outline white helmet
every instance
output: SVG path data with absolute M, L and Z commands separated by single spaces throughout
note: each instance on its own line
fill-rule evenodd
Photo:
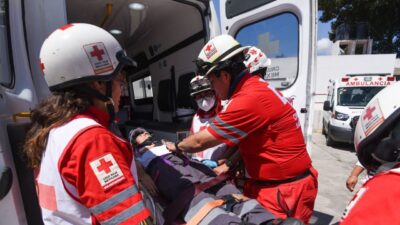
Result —
M 210 81 L 204 76 L 198 75 L 196 75 L 190 82 L 190 95 L 193 96 L 197 94 L 205 91 L 212 90 Z
M 400 82 L 388 86 L 377 94 L 366 106 L 359 118 L 355 129 L 354 140 L 355 149 L 360 162 L 367 168 L 375 168 L 382 164 L 389 162 L 399 161 L 400 134 L 400 98 L 396 97 L 400 94 Z
M 126 65 L 131 65 L 136 66 L 136 63 L 126 56 L 126 54 L 118 42 L 111 34 L 99 27 L 89 24 L 78 23 L 74 24 L 68 24 L 61 27 L 54 31 L 44 42 L 41 48 L 40 57 L 41 68 L 44 74 L 45 79 L 50 89 L 54 91 L 79 84 L 95 80 L 104 81 L 110 80 L 119 73 L 122 68 Z
M 252 73 L 261 69 L 266 68 L 271 65 L 271 59 L 267 58 L 266 54 L 264 54 L 261 50 L 256 47 L 253 46 L 248 49 L 245 56 L 245 60 L 244 63 L 247 68 L 248 68 L 250 73 Z
M 229 65 L 229 59 L 248 48 L 248 46 L 242 47 L 234 38 L 229 35 L 219 35 L 207 42 L 200 52 L 196 61 L 196 64 L 199 74 L 206 76 L 211 72 L 216 69 L 221 69 Z

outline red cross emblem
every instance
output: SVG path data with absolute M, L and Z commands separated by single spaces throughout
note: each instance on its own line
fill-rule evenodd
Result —
M 59 27 L 59 29 L 64 31 L 65 30 L 73 26 L 73 24 L 69 24 Z
M 98 59 L 99 61 L 103 59 L 102 55 L 104 55 L 104 51 L 103 49 L 99 49 L 95 44 L 93 47 L 93 51 L 91 52 L 90 53 L 92 57 L 97 57 L 97 61 Z
M 256 63 L 258 63 L 258 58 L 255 58 L 254 61 Z
M 382 77 L 377 78 L 379 79 L 380 82 L 382 79 Z
M 251 51 L 250 49 L 250 54 L 254 55 L 258 52 L 256 50 L 252 49 Z
M 363 120 L 367 120 L 366 119 L 370 120 L 372 117 L 372 112 L 375 111 L 376 107 L 375 109 L 375 105 L 374 107 L 370 108 L 372 107 L 368 107 L 366 110 L 366 112 L 364 116 L 363 115 Z
M 359 80 L 357 79 L 359 78 L 354 78 L 355 81 Z
M 42 63 L 40 59 L 40 68 L 42 72 L 44 71 L 45 67 L 43 61 Z
M 211 50 L 212 46 L 210 43 L 209 46 L 208 44 L 205 50 L 207 51 L 207 52 Z
M 104 172 L 109 173 L 111 171 L 110 167 L 114 164 L 110 161 L 105 161 L 105 159 L 103 158 L 101 159 L 100 160 L 100 164 L 97 168 L 99 172 L 106 171 Z

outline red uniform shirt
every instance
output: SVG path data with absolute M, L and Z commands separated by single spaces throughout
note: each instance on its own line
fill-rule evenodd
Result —
M 38 176 L 38 194 L 43 216 L 46 221 L 56 221 L 55 224 L 67 224 L 74 221 L 86 224 L 90 218 L 92 224 L 106 223 L 115 224 L 138 224 L 149 216 L 149 210 L 144 206 L 135 175 L 136 169 L 133 160 L 133 152 L 129 143 L 113 134 L 107 129 L 109 116 L 105 113 L 92 107 L 85 114 L 79 115 L 62 126 L 54 129 L 49 136 L 47 148 L 42 161 L 40 172 Z M 81 130 L 79 122 L 96 120 L 98 122 Z M 76 133 L 71 139 L 69 135 Z M 90 212 L 91 218 L 87 217 Z M 69 141 L 65 144 L 59 144 Z
M 400 196 L 400 169 L 399 168 L 378 174 L 369 179 L 357 193 L 348 206 L 342 218 L 341 225 L 377 225 L 400 224 L 399 202 Z
M 275 89 L 270 87 L 268 83 L 257 76 L 252 76 L 249 73 L 242 78 L 229 101 L 207 129 L 212 135 L 221 140 L 229 146 L 239 145 L 241 154 L 245 163 L 247 171 L 253 179 L 264 180 L 280 180 L 294 177 L 302 173 L 311 167 L 311 160 L 307 152 L 298 118 L 296 112 L 283 96 Z

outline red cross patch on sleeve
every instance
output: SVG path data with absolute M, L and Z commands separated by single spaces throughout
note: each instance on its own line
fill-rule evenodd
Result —
M 117 183 L 125 179 L 125 178 L 119 166 L 111 153 L 110 153 L 90 162 L 90 165 L 99 182 L 104 189 L 107 189 Z

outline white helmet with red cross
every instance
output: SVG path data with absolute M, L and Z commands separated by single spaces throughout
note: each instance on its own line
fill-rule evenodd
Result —
M 196 75 L 190 82 L 190 95 L 193 96 L 197 94 L 205 91 L 212 90 L 210 81 L 204 76 L 198 75 Z
M 245 56 L 245 60 L 244 63 L 247 68 L 248 68 L 250 73 L 252 73 L 258 71 L 258 70 L 266 68 L 271 65 L 271 59 L 268 58 L 261 50 L 256 47 L 253 46 L 248 49 Z
M 100 81 L 106 81 L 110 80 L 119 73 L 122 68 L 127 65 L 136 66 L 135 62 L 128 57 L 118 42 L 110 33 L 99 27 L 89 24 L 77 23 L 75 24 L 69 24 L 62 26 L 49 35 L 42 45 L 40 53 L 40 62 L 44 77 L 50 89 L 53 91 L 73 86 L 95 80 Z
M 196 61 L 196 65 L 198 70 L 198 74 L 206 76 L 213 71 L 221 69 L 229 65 L 229 59 L 238 54 L 249 48 L 249 46 L 242 47 L 232 36 L 224 34 L 225 35 L 220 35 L 215 37 L 206 43 L 200 52 Z
M 362 165 L 369 169 L 377 167 L 385 163 L 399 161 L 400 151 L 400 98 L 398 96 L 400 92 L 400 82 L 388 86 L 379 92 L 367 105 L 359 117 L 355 130 L 354 139 L 354 143 L 358 158 Z

